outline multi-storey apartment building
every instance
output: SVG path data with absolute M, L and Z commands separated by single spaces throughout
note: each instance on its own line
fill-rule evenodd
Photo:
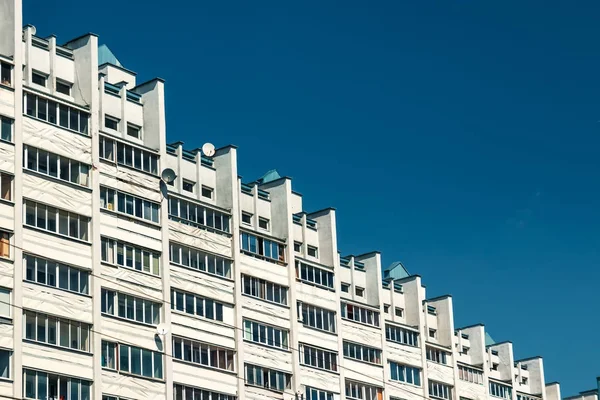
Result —
M 420 276 L 409 274 L 400 262 L 383 270 L 380 254 L 339 255 L 337 241 L 335 209 L 304 212 L 301 195 L 293 190 L 291 180 L 272 171 L 252 183 L 242 182 L 238 174 L 236 147 L 219 148 L 212 158 L 179 143 L 167 144 L 164 104 L 164 82 L 158 78 L 140 83 L 92 33 L 61 43 L 54 37 L 40 37 L 33 26 L 22 27 L 21 0 L 0 0 L 0 317 L 0 398 L 87 400 L 92 399 L 181 400 L 280 399 L 305 398 L 313 400 L 457 399 L 560 400 L 558 384 L 546 385 L 541 357 L 514 360 L 511 342 L 495 343 L 481 325 L 455 328 L 451 296 L 428 298 Z M 161 179 L 166 168 L 175 171 L 176 179 Z
M 596 378 L 596 386 L 594 389 L 583 391 L 576 395 L 565 397 L 564 400 L 599 400 L 600 398 L 600 376 Z

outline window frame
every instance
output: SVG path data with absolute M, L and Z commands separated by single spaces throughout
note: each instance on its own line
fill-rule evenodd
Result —
M 258 225 L 259 229 L 262 229 L 268 231 L 270 230 L 270 220 L 267 218 L 263 217 L 259 217 L 258 220 Z M 262 227 L 261 225 L 262 222 Z
M 128 122 L 127 125 L 126 130 L 126 134 L 127 136 L 135 139 L 142 140 L 142 127 L 136 124 L 135 124 Z M 136 132 L 136 134 L 134 135 L 130 134 L 130 129 Z
M 23 215 L 24 219 L 24 226 L 34 229 L 39 230 L 63 237 L 87 243 L 91 243 L 90 236 L 90 226 L 91 218 L 62 209 L 41 203 L 28 199 L 24 199 Z M 77 220 L 77 236 L 71 235 L 73 229 L 72 220 Z M 31 206 L 34 210 L 33 221 L 28 218 L 28 212 Z M 43 207 L 44 227 L 39 226 L 41 220 L 39 214 Z M 53 219 L 47 217 L 50 215 L 47 211 L 54 211 L 54 215 Z M 61 219 L 66 215 L 66 225 L 62 224 L 65 220 Z M 54 229 L 50 229 L 50 225 L 54 225 Z M 66 229 L 67 233 L 62 233 Z
M 11 87 L 14 85 L 12 85 L 13 79 L 13 69 L 14 69 L 12 64 L 2 61 L 0 61 L 0 85 Z M 6 75 L 8 69 L 8 78 Z
M 90 188 L 91 182 L 91 174 L 92 166 L 67 157 L 28 145 L 23 145 L 23 169 L 34 172 L 64 182 L 87 188 Z M 53 172 L 52 166 L 55 166 L 55 175 Z M 45 164 L 41 163 L 45 157 Z M 32 160 L 34 164 L 34 169 L 31 164 Z M 63 173 L 63 167 L 66 172 Z
M 56 92 L 60 93 L 67 96 L 71 96 L 71 92 L 72 90 L 73 84 L 64 80 L 56 78 L 55 83 L 55 88 Z M 68 88 L 67 93 L 63 92 L 64 91 L 59 90 L 59 85 L 63 88 Z
M 243 340 L 247 342 L 266 346 L 271 348 L 275 348 L 283 350 L 289 350 L 290 333 L 287 329 L 278 327 L 249 319 L 243 318 L 242 328 L 243 330 Z
M 224 311 L 226 307 L 226 304 L 212 298 L 205 297 L 181 290 L 171 287 L 171 308 L 172 312 L 179 313 L 183 315 L 189 315 L 206 320 L 209 320 L 219 322 L 224 322 Z M 193 303 L 189 306 L 188 299 L 193 299 Z M 180 298 L 183 303 L 180 306 Z M 201 314 L 197 311 L 202 310 Z M 201 309 L 199 303 L 201 300 Z M 189 312 L 190 309 L 193 312 Z
M 287 307 L 288 305 L 289 288 L 288 287 L 271 282 L 264 279 L 244 274 L 242 274 L 242 283 L 241 287 L 243 295 L 248 296 L 271 303 Z M 276 293 L 279 292 L 279 301 L 274 300 L 277 298 Z M 272 299 L 269 299 L 269 294 L 271 294 Z
M 104 350 L 104 344 L 112 344 L 113 353 L 112 356 L 107 358 L 115 361 L 115 369 L 106 365 L 104 357 L 101 358 L 101 367 L 104 369 L 114 370 L 120 373 L 160 381 L 164 381 L 164 363 L 164 353 L 140 347 L 110 341 L 102 339 L 101 345 Z M 151 375 L 143 374 L 146 370 L 145 361 L 151 361 L 150 369 Z M 135 360 L 139 355 L 139 372 L 135 372 L 136 367 Z M 160 359 L 160 368 L 157 370 L 157 360 Z M 150 358 L 146 359 L 144 356 L 150 353 Z M 112 346 L 106 346 L 107 350 Z M 122 367 L 126 364 L 126 368 Z
M 208 199 L 214 199 L 214 188 L 208 187 L 209 186 L 202 185 L 201 188 L 201 196 Z M 208 196 L 205 194 L 209 194 L 209 196 Z
M 385 324 L 386 341 L 396 343 L 413 347 L 420 347 L 420 342 L 419 333 L 405 328 L 394 325 L 389 324 Z
M 40 71 L 34 70 L 32 70 L 31 81 L 31 83 L 42 87 L 47 88 L 47 83 L 49 76 L 49 75 Z M 38 78 L 38 80 L 43 80 L 43 84 L 38 82 L 36 82 L 36 78 Z
M 307 256 L 313 257 L 314 258 L 318 258 L 318 247 L 309 245 L 307 245 Z M 310 253 L 312 252 L 313 254 Z
M 76 387 L 78 399 L 92 399 L 92 381 L 53 373 L 48 373 L 29 368 L 24 367 L 22 371 L 23 377 L 23 399 L 32 399 L 49 398 L 49 383 L 51 379 L 56 382 L 56 385 L 59 389 L 59 395 L 67 399 L 72 399 L 72 392 L 74 387 Z M 33 389 L 33 395 L 29 397 L 29 389 Z M 41 388 L 45 389 L 45 393 L 38 393 Z M 44 384 L 40 384 L 40 378 L 43 379 Z M 66 380 L 66 384 L 62 385 L 62 380 Z M 67 389 L 67 393 L 63 393 L 62 389 Z
M 25 252 L 23 259 L 25 274 L 24 281 L 49 287 L 64 291 L 81 295 L 90 296 L 90 278 L 92 271 L 59 262 L 31 254 Z M 73 290 L 73 286 L 72 279 L 75 273 L 77 274 L 77 290 Z M 49 284 L 51 275 L 53 276 L 54 284 Z M 54 268 L 54 272 L 49 274 L 50 268 Z M 33 269 L 30 269 L 30 261 L 33 265 Z M 40 282 L 42 276 L 45 282 Z M 63 281 L 66 276 L 67 282 Z
M 156 327 L 163 321 L 162 308 L 162 303 L 154 300 L 138 297 L 125 293 L 101 287 L 101 314 L 123 320 L 143 325 Z M 141 321 L 138 317 L 138 312 L 142 312 Z
M 338 372 L 338 353 L 322 348 L 304 343 L 299 343 L 299 361 L 301 365 L 309 366 L 315 368 L 326 371 L 334 372 Z
M 14 131 L 14 119 L 4 115 L 0 115 L 0 140 L 7 143 L 13 143 Z M 7 135 L 6 129 L 8 129 L 8 133 Z
M 169 262 L 174 265 L 188 269 L 227 279 L 233 279 L 233 260 L 199 249 L 182 244 L 170 241 L 169 244 Z M 189 263 L 185 263 L 186 259 Z M 196 268 L 194 265 L 195 259 Z
M 91 343 L 92 339 L 92 332 L 91 325 L 87 323 L 26 309 L 23 309 L 23 322 L 24 320 L 23 339 L 25 340 L 52 346 L 92 354 L 92 349 Z M 54 324 L 54 342 L 52 344 L 51 335 L 52 320 Z M 34 318 L 34 326 L 29 328 L 30 318 Z M 66 329 L 66 341 L 67 345 L 64 344 L 65 337 L 63 337 L 63 329 Z M 40 328 L 43 328 L 43 334 L 41 334 Z M 73 339 L 74 332 L 77 337 Z
M 104 114 L 104 121 L 103 125 L 104 129 L 108 129 L 114 131 L 120 132 L 120 129 L 121 119 L 115 117 L 108 114 Z M 109 126 L 108 122 L 113 123 L 115 124 L 115 128 Z
M 176 360 L 197 365 L 208 368 L 231 372 L 236 372 L 236 364 L 237 358 L 235 349 L 228 348 L 207 343 L 178 336 L 172 336 L 173 359 Z M 224 357 L 224 361 L 222 363 L 222 357 Z
M 161 252 L 153 250 L 127 242 L 111 238 L 105 236 L 101 236 L 101 263 L 125 268 L 154 276 L 160 277 L 162 268 Z M 131 256 L 131 261 L 129 264 L 129 253 Z M 145 260 L 148 260 L 147 269 Z M 137 257 L 140 257 L 139 263 Z

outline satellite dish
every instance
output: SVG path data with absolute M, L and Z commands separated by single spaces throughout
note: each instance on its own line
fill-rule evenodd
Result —
M 156 330 L 157 334 L 163 336 L 167 334 L 168 332 L 168 327 L 166 324 L 162 323 L 160 323 L 156 328 Z
M 170 168 L 167 168 L 163 170 L 161 174 L 161 179 L 167 183 L 171 183 L 174 182 L 177 177 L 177 176 L 174 170 Z
M 209 143 L 205 143 L 202 147 L 202 153 L 207 156 L 210 157 L 212 157 L 215 153 L 215 148 L 213 144 Z

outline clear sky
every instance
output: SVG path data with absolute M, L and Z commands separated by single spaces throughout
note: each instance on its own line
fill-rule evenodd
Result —
M 592 388 L 600 371 L 600 294 L 600 199 L 598 150 L 600 145 L 600 4 L 596 1 L 482 1 L 478 0 L 410 1 L 191 1 L 121 0 L 45 2 L 25 0 L 25 22 L 37 26 L 39 35 L 57 34 L 59 43 L 92 30 L 115 53 L 125 67 L 137 71 L 140 82 L 158 76 L 166 79 L 168 141 L 183 140 L 190 149 L 207 142 L 239 145 L 239 167 L 245 181 L 254 180 L 273 167 L 292 178 L 295 189 L 303 194 L 306 212 L 332 206 L 338 210 L 338 243 L 343 254 L 380 250 L 385 264 L 401 259 L 411 273 L 421 274 L 430 297 L 450 293 L 454 297 L 456 327 L 483 322 L 496 341 L 512 340 L 517 358 L 543 355 L 547 381 L 560 380 L 564 396 Z

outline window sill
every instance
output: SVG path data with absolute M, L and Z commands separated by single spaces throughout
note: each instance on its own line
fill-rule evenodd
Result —
M 161 378 L 157 378 L 142 376 L 144 375 L 139 375 L 125 371 L 118 370 L 107 367 L 102 367 L 102 370 L 110 371 L 116 373 L 120 375 L 127 376 L 133 378 L 143 379 L 149 381 L 160 383 L 165 383 L 165 380 Z
M 15 90 L 15 89 L 11 84 L 1 83 L 0 84 L 0 88 L 8 90 L 14 92 Z
M 158 275 L 147 272 L 131 267 L 123 266 L 124 265 L 115 264 L 105 261 L 101 260 L 101 264 L 105 266 L 111 267 L 117 269 L 121 269 L 124 271 L 131 271 L 145 275 L 146 276 L 161 279 L 161 275 L 159 273 Z
M 110 314 L 103 312 L 101 312 L 101 316 L 102 316 L 124 322 L 134 324 L 140 326 L 146 327 L 151 329 L 156 330 L 157 324 L 156 325 L 129 319 L 115 315 Z M 157 299 L 153 299 L 150 301 L 155 301 L 157 302 L 162 301 Z M 123 292 L 118 292 L 118 293 L 122 293 L 127 294 Z
M 335 288 L 333 288 L 315 283 L 301 278 L 296 278 L 296 281 L 301 283 L 304 284 L 315 287 L 331 292 L 335 293 Z
M 310 326 L 298 321 L 301 325 L 305 328 L 326 334 L 334 336 L 338 336 L 339 335 L 335 332 L 328 331 L 320 328 Z
M 213 324 L 221 326 L 225 328 L 236 329 L 236 328 L 229 324 L 226 324 L 225 322 L 207 318 L 203 317 L 193 314 L 189 314 L 184 311 L 182 311 L 175 309 L 171 309 L 171 313 L 177 315 L 183 316 L 191 318 L 211 324 Z M 221 303 L 224 304 L 228 304 L 226 303 Z
M 11 384 L 15 382 L 14 381 L 12 378 L 8 378 L 0 377 L 0 382 L 11 383 Z
M 282 390 L 266 387 L 252 384 L 253 383 L 248 383 L 246 380 L 245 385 L 246 386 L 252 387 L 254 388 L 266 390 L 272 392 L 281 394 L 285 392 L 285 390 L 288 390 L 289 388 Z
M 362 326 L 366 326 L 375 329 L 380 330 L 382 326 L 378 325 L 374 325 L 351 319 L 344 317 L 342 317 L 342 320 L 362 325 Z
M 53 181 L 62 184 L 72 187 L 72 188 L 81 189 L 87 192 L 92 193 L 93 189 L 88 186 L 78 184 L 55 177 L 51 175 L 45 174 L 41 172 L 29 169 L 24 166 L 23 170 L 26 174 L 37 176 L 47 180 Z M 91 176 L 88 177 L 91 178 Z
M 275 302 L 265 299 L 260 298 L 252 295 L 247 294 L 243 292 L 242 291 L 242 296 L 257 300 L 276 306 L 287 309 L 291 309 L 289 305 Z
M 300 363 L 301 368 L 302 367 L 306 367 L 317 371 L 334 374 L 335 375 L 340 375 L 340 372 L 338 371 L 329 370 L 322 368 L 321 368 L 307 364 Z
M 285 267 L 288 264 L 285 262 L 269 258 L 259 254 L 253 253 L 249 251 L 241 249 L 240 251 L 241 253 L 250 257 L 256 258 L 270 263 L 280 265 Z
M 129 222 L 138 223 L 142 225 L 146 225 L 153 228 L 161 229 L 161 224 L 147 220 L 121 212 L 101 207 L 100 210 L 102 212 L 116 216 L 116 217 L 129 220 Z
M 8 200 L 0 198 L 0 204 L 3 204 L 13 206 L 15 205 L 15 202 L 12 200 Z
M 91 139 L 90 135 L 85 133 L 82 133 L 78 131 L 67 128 L 58 124 L 53 123 L 34 116 L 28 115 L 24 111 L 23 116 L 31 119 L 51 126 L 61 130 L 81 136 L 86 138 Z M 89 130 L 89 125 L 88 128 Z
M 291 353 L 292 351 L 293 350 L 288 347 L 287 349 L 266 344 L 265 343 L 257 342 L 247 339 L 244 338 L 243 341 L 245 343 L 256 345 L 256 346 L 269 349 L 286 353 Z M 282 328 L 278 328 L 276 329 L 280 329 Z
M 391 378 L 387 381 L 391 382 L 395 382 L 406 385 L 413 387 L 421 388 L 423 386 L 419 385 L 416 385 L 416 384 L 403 381 L 399 380 L 391 379 Z
M 175 263 L 171 261 L 169 264 L 172 266 L 174 266 L 185 270 L 198 272 L 199 273 L 213 277 L 217 279 L 223 280 L 229 282 L 234 282 L 234 278 L 224 276 L 216 274 L 211 273 L 203 270 Z
M 10 145 L 14 147 L 16 145 L 11 141 L 3 139 L 0 139 L 0 142 L 3 143 Z
M 354 358 L 346 356 L 342 356 L 344 357 L 344 359 L 353 361 L 371 366 L 379 368 L 383 368 L 383 364 L 378 364 L 367 361 Z M 360 346 L 367 347 L 363 345 L 362 345 Z M 380 350 L 382 349 L 377 349 Z
M 8 262 L 9 263 L 14 264 L 14 260 L 12 258 L 8 257 L 6 257 L 0 256 L 0 261 L 4 262 Z
M 228 232 L 222 231 L 215 228 L 211 228 L 211 227 L 190 221 L 169 214 L 169 220 L 170 220 L 189 226 L 207 231 L 216 234 L 230 238 L 232 237 L 232 234 Z
M 23 226 L 25 228 L 43 233 L 56 237 L 66 240 L 72 241 L 78 243 L 89 246 L 93 245 L 92 244 L 91 242 L 80 239 L 74 238 L 70 236 L 68 236 L 55 232 L 49 231 L 45 229 L 36 227 L 34 226 L 28 225 L 24 223 Z
M 118 163 L 113 160 L 100 157 L 99 160 L 104 163 L 114 166 L 117 170 L 123 167 L 128 169 L 155 179 L 160 179 L 158 175 L 144 170 L 142 169 L 138 169 L 133 166 L 129 166 L 125 164 Z M 122 142 L 128 145 L 132 145 L 130 143 Z M 107 137 L 107 139 L 113 140 L 111 135 L 111 138 Z M 123 180 L 125 182 L 130 183 L 129 181 Z M 157 184 L 161 184 L 158 182 L 157 180 Z M 146 151 L 146 150 L 140 149 Z
M 57 286 L 52 286 L 34 281 L 29 280 L 25 278 L 24 277 L 23 282 L 38 286 L 45 288 L 55 289 L 60 291 L 62 292 L 69 293 L 75 295 L 80 296 L 91 299 L 92 295 L 84 293 L 72 291 L 68 289 L 61 288 Z M 89 270 L 82 270 L 86 272 L 88 272 L 91 276 L 92 272 L 93 271 Z M 28 254 L 30 253 L 25 253 Z
M 75 349 L 69 347 L 65 347 L 45 342 L 41 342 L 36 340 L 31 339 L 23 338 L 23 342 L 26 343 L 37 345 L 54 349 L 83 355 L 93 357 L 92 353 L 87 351 Z M 57 340 L 59 339 L 57 336 Z
M 235 376 L 237 376 L 237 372 L 210 366 L 205 365 L 197 363 L 176 358 L 174 355 L 172 358 L 173 362 L 181 363 L 182 364 L 203 369 L 211 370 L 212 371 L 219 372 Z

